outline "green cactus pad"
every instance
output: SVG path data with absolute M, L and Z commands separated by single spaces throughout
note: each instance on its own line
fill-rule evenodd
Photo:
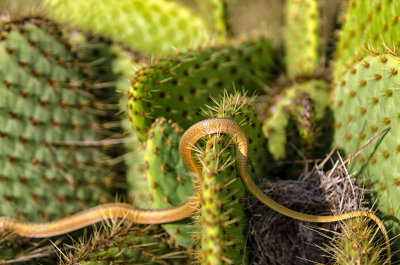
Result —
M 130 115 L 133 126 L 142 140 L 146 140 L 146 133 L 154 119 L 161 116 L 174 121 L 184 128 L 188 127 L 201 119 L 200 109 L 211 102 L 210 97 L 220 95 L 223 90 L 234 91 L 235 86 L 239 91 L 244 87 L 251 93 L 261 90 L 262 85 L 271 80 L 271 70 L 273 66 L 273 57 L 270 43 L 264 39 L 260 38 L 253 41 L 249 40 L 235 45 L 228 44 L 220 46 L 213 46 L 183 53 L 179 53 L 157 61 L 138 70 L 133 81 L 129 96 L 129 103 Z
M 64 144 L 62 142 L 98 141 L 103 139 L 102 127 L 96 105 L 96 98 L 90 91 L 97 84 L 90 82 L 94 70 L 77 51 L 72 50 L 73 46 L 69 43 L 70 35 L 48 21 L 41 19 L 26 19 L 21 21 L 2 23 L 0 31 L 0 61 L 2 66 L 0 72 L 0 155 L 0 195 L 0 215 L 12 216 L 31 221 L 41 221 L 57 219 L 94 205 L 108 201 L 110 197 L 107 187 L 110 183 L 110 172 L 105 163 L 108 158 L 106 151 L 99 147 Z M 81 81 L 86 78 L 86 82 Z
M 388 48 L 396 53 L 400 47 L 400 23 L 398 15 L 400 11 L 400 1 L 390 1 L 378 0 L 374 1 L 350 0 L 346 12 L 343 17 L 344 23 L 337 48 L 334 74 L 335 78 L 340 78 L 343 72 L 359 59 L 368 54 L 368 50 L 372 50 L 380 52 L 385 52 Z
M 235 150 L 230 137 L 223 135 L 214 135 L 198 150 L 202 150 L 198 157 L 203 167 L 201 183 L 196 184 L 202 188 L 201 199 L 202 206 L 197 219 L 198 225 L 201 229 L 201 249 L 199 249 L 199 259 L 202 264 L 247 264 L 248 253 L 246 249 L 246 233 L 248 226 L 248 219 L 245 213 L 243 204 L 246 193 L 246 189 L 237 174 L 234 166 Z M 262 134 L 261 124 L 254 113 L 253 102 L 254 98 L 248 98 L 238 93 L 228 95 L 226 92 L 220 100 L 215 100 L 215 104 L 210 106 L 205 112 L 208 118 L 227 118 L 232 119 L 241 124 L 249 139 L 249 156 L 252 166 L 248 167 L 252 177 L 265 175 L 269 159 L 266 149 L 266 140 Z
M 192 179 L 180 155 L 178 148 L 180 139 L 183 131 L 175 124 L 163 118 L 155 120 L 149 133 L 145 149 L 144 156 L 146 171 L 146 177 L 150 191 L 150 196 L 152 203 L 152 208 L 158 209 L 181 205 L 185 203 L 193 194 Z M 162 225 L 179 244 L 189 247 L 194 246 L 191 237 L 196 227 L 190 224 L 193 222 L 189 219 L 175 223 Z
M 274 104 L 269 111 L 269 116 L 263 123 L 263 131 L 268 140 L 268 148 L 274 159 L 281 159 L 286 158 L 286 147 L 288 139 L 287 130 L 291 119 L 295 119 L 294 123 L 298 125 L 296 129 L 298 131 L 303 145 L 308 145 L 307 141 L 311 141 L 315 140 L 315 124 L 325 116 L 325 111 L 329 102 L 329 84 L 324 80 L 311 80 L 285 88 L 282 93 L 275 97 Z M 303 96 L 311 98 L 311 106 L 305 105 L 301 100 Z M 315 117 L 307 116 L 306 108 L 312 108 L 308 112 Z M 306 123 L 311 123 L 308 127 Z
M 227 14 L 227 4 L 225 0 L 197 0 L 202 10 L 202 13 L 210 29 L 211 33 L 215 36 L 217 40 L 222 41 L 226 39 L 228 33 Z
M 207 28 L 205 24 L 201 19 L 188 9 L 172 1 L 162 0 L 120 0 L 116 1 L 110 0 L 88 0 L 86 1 L 74 0 L 65 1 L 61 0 L 44 0 L 49 7 L 49 14 L 55 21 L 65 23 L 82 30 L 125 44 L 129 49 L 150 55 L 156 53 L 163 53 L 171 51 L 172 48 L 180 48 L 193 47 L 205 41 L 207 37 Z
M 386 128 L 390 126 L 390 130 L 376 141 L 372 143 L 355 158 L 351 162 L 351 172 L 357 172 L 358 176 L 366 182 L 367 188 L 373 188 L 378 197 L 377 206 L 384 219 L 385 226 L 396 235 L 400 230 L 398 219 L 400 215 L 400 181 L 398 173 L 400 171 L 398 161 L 400 153 L 400 143 L 399 139 L 400 131 L 400 124 L 398 107 L 400 99 L 398 87 L 400 80 L 398 72 L 400 70 L 399 57 L 389 54 L 382 55 L 369 55 L 361 61 L 354 64 L 341 78 L 337 80 L 332 103 L 336 127 L 335 136 L 335 144 L 339 144 L 347 156 L 354 154 L 370 139 Z M 354 124 L 348 126 L 352 119 Z
M 302 74 L 309 74 L 315 71 L 319 63 L 319 36 L 318 32 L 319 28 L 319 13 L 317 0 L 287 0 L 286 3 L 285 30 L 284 41 L 286 53 L 285 56 L 287 74 L 289 78 L 292 78 Z

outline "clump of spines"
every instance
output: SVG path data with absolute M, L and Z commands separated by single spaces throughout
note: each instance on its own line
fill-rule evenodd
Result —
M 160 226 L 140 226 L 129 223 L 112 220 L 110 224 L 102 226 L 99 230 L 95 229 L 91 234 L 89 238 L 84 237 L 69 247 L 65 246 L 66 249 L 61 249 L 62 253 L 60 254 L 61 264 L 70 265 L 75 264 L 90 265 L 123 264 L 163 264 L 161 265 L 170 264 L 174 265 L 187 264 L 189 252 L 182 248 L 174 246 Z
M 73 142 L 98 141 L 104 139 L 104 132 L 96 105 L 98 100 L 92 94 L 92 90 L 96 85 L 90 72 L 97 71 L 74 49 L 74 45 L 69 40 L 71 35 L 65 30 L 45 19 L 37 18 L 27 18 L 2 24 L 0 32 L 0 50 L 2 66 L 0 88 L 1 95 L 0 106 L 0 120 L 3 125 L 0 130 L 1 164 L 0 178 L 3 187 L 0 210 L 0 214 L 35 221 L 43 221 L 60 218 L 83 209 L 109 200 L 108 189 L 110 172 L 107 168 L 106 161 L 110 158 L 101 147 L 73 145 Z M 98 165 L 93 167 L 88 165 Z
M 145 174 L 150 192 L 149 197 L 152 203 L 152 208 L 157 209 L 168 208 L 184 204 L 193 194 L 193 189 L 192 180 L 180 154 L 178 149 L 179 143 L 183 130 L 170 120 L 163 118 L 158 118 L 152 125 L 145 146 L 144 156 L 145 170 Z M 179 244 L 188 247 L 193 247 L 193 242 L 191 237 L 195 227 L 191 225 L 192 221 L 189 219 L 175 223 L 162 225 L 175 240 Z
M 370 219 L 366 217 L 358 217 L 345 220 L 340 222 L 341 232 L 335 232 L 329 245 L 325 245 L 325 247 L 321 247 L 321 249 L 325 250 L 332 259 L 332 264 L 339 265 L 356 265 L 360 264 L 371 265 L 379 265 L 388 264 L 388 260 L 384 255 L 386 248 L 382 238 L 376 239 L 379 230 L 376 226 L 370 223 Z
M 250 92 L 261 91 L 262 85 L 270 80 L 273 63 L 272 51 L 269 42 L 262 38 L 248 40 L 241 43 L 206 47 L 169 56 L 143 67 L 137 71 L 133 80 L 130 92 L 128 96 L 130 100 L 128 106 L 132 125 L 142 140 L 146 139 L 146 134 L 155 117 L 164 117 L 177 123 L 184 129 L 188 127 L 201 119 L 200 109 L 206 104 L 210 102 L 210 97 L 217 96 L 225 89 L 230 92 L 234 90 L 235 86 L 240 88 L 244 85 Z
M 318 4 L 316 0 L 286 0 L 285 29 L 284 33 L 285 35 L 284 41 L 285 47 L 286 71 L 289 78 L 293 78 L 298 75 L 311 74 L 315 71 L 319 64 L 319 36 L 318 32 L 319 28 L 319 17 Z

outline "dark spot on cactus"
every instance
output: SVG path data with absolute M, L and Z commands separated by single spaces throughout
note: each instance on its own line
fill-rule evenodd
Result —
M 392 69 L 391 72 L 392 75 L 397 75 L 398 71 L 397 69 Z
M 352 68 L 350 72 L 351 74 L 355 74 L 357 71 L 357 69 L 353 68 Z
M 13 49 L 10 47 L 6 47 L 6 49 L 7 53 L 11 55 L 12 53 L 13 55 Z
M 191 88 L 190 91 L 190 93 L 194 95 L 195 93 L 196 95 L 196 89 L 195 88 Z
M 389 60 L 385 57 L 382 57 L 381 60 L 382 63 L 385 63 Z M 387 25 L 386 26 L 387 28 Z
M 400 179 L 396 178 L 398 179 L 395 179 L 394 183 L 396 186 L 400 186 Z
M 389 119 L 388 117 L 384 119 L 384 123 L 387 125 L 389 125 L 391 122 L 390 117 Z
M 14 112 L 9 112 L 9 115 L 11 119 L 17 119 L 18 117 L 18 115 Z
M 385 94 L 387 97 L 391 97 L 393 95 L 393 91 L 390 89 L 388 89 L 385 93 Z
M 223 88 L 224 85 L 222 81 L 221 80 L 217 82 L 216 85 L 218 88 Z
M 202 78 L 201 83 L 205 85 L 207 85 L 208 81 L 208 79 L 206 78 Z
M 375 74 L 375 80 L 380 80 L 382 77 L 380 74 Z
M 238 84 L 241 85 L 245 84 L 244 83 L 243 77 L 242 79 L 241 76 L 238 80 Z
M 370 63 L 366 62 L 363 63 L 364 68 L 369 68 L 370 67 Z
M 373 104 L 377 104 L 379 101 L 379 99 L 375 97 L 373 99 L 372 97 L 372 102 Z
M 236 67 L 232 67 L 231 71 L 230 69 L 231 74 L 237 74 L 238 72 L 238 68 Z
M 361 80 L 360 82 L 360 86 L 365 86 L 367 83 L 367 81 L 365 80 Z
M 385 159 L 389 158 L 390 155 L 389 152 L 385 151 L 386 152 L 382 152 L 384 153 L 382 154 Z

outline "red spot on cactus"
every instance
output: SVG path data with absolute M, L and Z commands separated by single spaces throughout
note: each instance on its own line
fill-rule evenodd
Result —
M 340 128 L 342 125 L 342 123 L 341 122 L 337 122 L 335 125 L 336 128 Z
M 359 156 L 358 160 L 359 162 L 363 162 L 364 161 L 364 157 L 360 156 Z
M 371 129 L 372 132 L 376 132 L 378 129 L 378 127 L 376 126 L 372 126 Z
M 349 134 L 348 134 L 344 137 L 348 140 L 349 140 L 353 137 Z
M 367 110 L 365 109 L 367 108 L 361 108 L 360 112 L 362 113 L 360 114 L 365 114 Z
M 370 159 L 370 161 L 373 165 L 374 164 L 377 162 L 377 159 L 373 157 L 373 158 Z
M 375 97 L 373 99 L 372 97 L 372 102 L 373 104 L 377 104 L 379 101 L 379 99 Z
M 393 216 L 394 215 L 394 211 L 392 210 L 388 210 L 388 214 L 389 216 Z
M 367 83 L 367 81 L 365 80 L 361 80 L 360 82 L 360 86 L 365 86 Z
M 343 101 L 341 100 L 339 101 L 338 101 L 337 105 L 340 106 L 344 105 L 343 104 Z
M 386 190 L 386 188 L 387 188 L 385 184 L 381 184 L 380 186 L 380 190 L 383 190 L 381 191 Z
M 375 80 L 380 80 L 382 77 L 383 76 L 379 74 L 375 74 Z
M 385 151 L 383 154 L 383 156 L 385 159 L 389 158 L 390 155 L 389 152 Z
M 394 183 L 397 187 L 398 186 L 400 185 L 400 179 L 396 178 L 398 179 L 395 179 Z
M 392 75 L 397 75 L 398 71 L 397 69 L 392 69 L 391 72 Z
M 385 118 L 384 121 L 385 124 L 388 125 L 392 122 L 391 121 L 390 118 Z
M 350 94 L 351 97 L 355 97 L 356 96 L 356 92 L 355 91 L 351 91 Z
M 360 139 L 364 139 L 366 135 L 364 134 L 366 133 L 361 133 L 359 137 Z

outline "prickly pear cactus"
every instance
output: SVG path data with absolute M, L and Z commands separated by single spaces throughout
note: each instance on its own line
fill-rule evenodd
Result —
M 340 38 L 337 47 L 334 74 L 335 78 L 340 78 L 342 72 L 351 67 L 352 64 L 364 56 L 368 54 L 368 49 L 380 52 L 384 52 L 388 49 L 395 51 L 399 48 L 399 42 L 400 24 L 398 15 L 400 8 L 400 1 L 394 1 L 378 0 L 374 1 L 350 0 L 346 12 L 343 17 L 343 26 L 340 34 Z
M 319 28 L 319 17 L 318 4 L 316 0 L 287 0 L 285 8 L 286 13 L 285 18 L 286 25 L 285 26 L 284 35 L 286 70 L 288 77 L 291 78 L 301 74 L 309 74 L 314 72 L 319 64 L 319 36 L 318 32 Z
M 206 140 L 203 146 L 199 148 L 198 158 L 202 167 L 202 174 L 200 183 L 196 183 L 201 189 L 201 207 L 197 221 L 201 234 L 196 234 L 201 240 L 197 258 L 201 264 L 248 264 L 248 251 L 246 247 L 246 239 L 248 227 L 248 218 L 244 209 L 243 201 L 246 196 L 246 189 L 237 174 L 234 166 L 235 158 L 235 149 L 230 138 L 224 135 L 216 134 Z M 250 161 L 254 162 L 254 168 L 249 168 L 252 176 L 260 176 L 266 167 L 268 154 L 264 149 L 266 142 L 261 133 L 261 125 L 255 116 L 251 100 L 239 94 L 230 95 L 225 94 L 220 100 L 216 100 L 216 105 L 210 107 L 207 113 L 208 117 L 230 118 L 243 125 L 244 130 L 248 131 Z
M 268 116 L 263 123 L 263 132 L 268 140 L 268 148 L 274 159 L 283 159 L 292 156 L 287 154 L 287 141 L 294 141 L 294 138 L 288 139 L 288 138 L 297 134 L 297 138 L 300 138 L 298 147 L 303 154 L 308 155 L 310 150 L 315 147 L 313 145 L 318 136 L 317 134 L 317 122 L 324 118 L 329 101 L 329 83 L 323 80 L 312 79 L 303 83 L 295 83 L 291 86 L 286 88 L 273 99 L 274 104 L 268 110 Z M 297 132 L 287 132 L 293 128 L 288 128 L 292 119 Z
M 152 122 L 157 117 L 164 117 L 178 123 L 183 129 L 188 127 L 201 119 L 200 109 L 210 102 L 210 97 L 220 95 L 225 88 L 229 91 L 239 90 L 246 86 L 249 94 L 260 90 L 263 83 L 271 80 L 271 71 L 273 67 L 273 56 L 269 42 L 262 38 L 254 40 L 250 40 L 237 44 L 229 44 L 200 48 L 196 51 L 190 51 L 162 58 L 138 70 L 134 77 L 129 95 L 129 112 L 133 127 L 137 132 L 139 137 L 144 140 Z
M 134 226 L 131 224 L 122 224 L 117 222 L 108 227 L 104 227 L 100 231 L 95 231 L 89 239 L 83 239 L 79 242 L 75 243 L 71 249 L 62 255 L 61 264 L 70 265 L 74 264 L 91 265 L 122 264 L 149 264 L 154 265 L 159 264 L 163 265 L 167 264 L 176 265 L 187 264 L 188 252 L 182 248 L 176 247 L 172 245 L 164 231 L 158 226 Z
M 371 54 L 353 65 L 337 82 L 334 95 L 333 108 L 336 123 L 335 142 L 348 154 L 353 154 L 371 138 L 387 127 L 391 127 L 390 131 L 379 140 L 369 145 L 357 158 L 353 160 L 351 169 L 357 172 L 360 178 L 366 181 L 368 188 L 373 188 L 379 198 L 377 204 L 379 211 L 385 218 L 385 225 L 395 233 L 400 232 L 400 226 L 396 219 L 400 217 L 400 208 L 398 196 L 400 187 L 399 172 L 398 164 L 400 145 L 398 138 L 400 128 L 397 108 L 400 97 L 396 88 L 400 80 L 399 75 L 400 67 L 398 57 L 391 54 Z M 353 119 L 353 124 L 347 129 L 348 125 Z M 343 134 L 343 139 L 339 140 Z
M 49 21 L 42 19 L 29 18 L 24 20 L 1 24 L 0 51 L 1 56 L 0 83 L 0 121 L 2 125 L 0 129 L 0 162 L 1 166 L 0 177 L 2 184 L 0 200 L 0 214 L 35 221 L 40 221 L 57 219 L 91 206 L 108 201 L 110 197 L 107 192 L 110 182 L 110 172 L 105 163 L 109 156 L 99 147 L 75 145 L 75 142 L 103 140 L 104 135 L 101 131 L 100 115 L 96 114 L 96 98 L 91 95 L 91 89 L 97 87 L 95 83 L 90 82 L 92 69 L 89 63 L 79 63 L 84 61 L 68 41 L 71 36 Z
M 145 145 L 144 158 L 146 171 L 145 176 L 148 182 L 150 189 L 149 197 L 152 202 L 152 208 L 156 209 L 169 208 L 173 206 L 178 206 L 184 204 L 193 193 L 192 178 L 187 169 L 179 153 L 178 147 L 183 131 L 177 124 L 168 121 L 164 118 L 160 118 L 155 120 L 150 131 Z M 179 244 L 188 247 L 192 247 L 194 243 L 191 238 L 192 234 L 196 229 L 192 224 L 193 220 L 187 219 L 176 223 L 162 225 L 175 240 Z
M 226 40 L 229 30 L 227 20 L 228 15 L 227 12 L 227 4 L 225 0 L 199 0 L 197 1 L 200 6 L 203 15 L 210 29 L 211 33 L 215 36 L 217 40 L 222 41 Z
M 93 33 L 124 44 L 132 50 L 150 55 L 156 53 L 165 53 L 171 51 L 172 47 L 179 48 L 193 47 L 205 41 L 207 37 L 207 28 L 204 22 L 196 15 L 188 9 L 172 1 L 162 0 L 121 0 L 117 1 L 107 0 L 92 0 L 84 1 L 74 0 L 70 1 L 54 0 L 43 0 L 49 7 L 49 15 L 55 20 L 62 23 L 67 23 L 76 28 Z
M 380 240 L 376 240 L 376 227 L 370 224 L 369 218 L 358 217 L 343 221 L 341 224 L 341 233 L 336 233 L 330 244 L 326 249 L 334 262 L 331 264 L 340 265 L 358 265 L 356 264 L 373 265 L 388 264 L 386 258 L 382 255 L 385 251 L 385 244 Z

